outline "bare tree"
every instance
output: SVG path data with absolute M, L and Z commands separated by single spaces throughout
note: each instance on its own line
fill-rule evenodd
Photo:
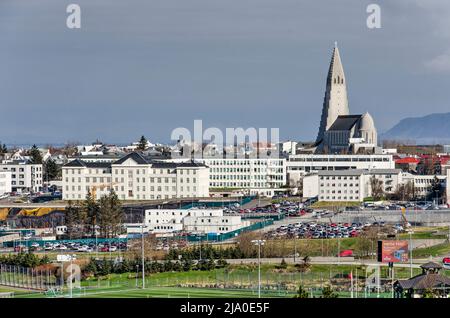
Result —
M 370 185 L 373 199 L 376 201 L 382 199 L 384 196 L 385 195 L 383 186 L 383 182 L 374 176 L 373 175 L 370 179 Z

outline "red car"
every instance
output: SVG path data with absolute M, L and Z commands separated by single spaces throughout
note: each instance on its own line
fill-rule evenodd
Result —
M 353 250 L 346 250 L 342 251 L 339 253 L 339 257 L 353 257 Z
M 442 262 L 443 262 L 443 267 L 447 269 L 450 269 L 450 257 L 445 257 Z

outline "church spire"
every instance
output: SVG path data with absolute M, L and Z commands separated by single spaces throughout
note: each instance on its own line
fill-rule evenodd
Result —
M 320 142 L 323 138 L 324 133 L 334 122 L 339 115 L 348 115 L 349 113 L 345 76 L 343 66 L 341 60 L 337 42 L 335 42 L 327 78 L 326 88 L 319 131 L 316 142 Z

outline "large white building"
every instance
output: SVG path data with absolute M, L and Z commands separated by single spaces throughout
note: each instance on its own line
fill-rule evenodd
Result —
M 127 233 L 139 233 L 143 231 L 146 233 L 151 233 L 163 235 L 182 231 L 195 234 L 214 233 L 223 233 L 238 230 L 249 225 L 249 221 L 243 221 L 240 216 L 225 216 L 222 209 L 199 209 L 193 208 L 188 210 L 176 209 L 150 209 L 145 211 L 144 227 L 142 229 L 140 224 L 129 224 L 127 227 Z
M 398 186 L 402 181 L 402 172 L 398 169 L 375 169 L 367 170 L 354 169 L 350 170 L 328 171 L 323 171 L 305 176 L 303 180 L 304 197 L 318 197 L 319 201 L 356 201 L 361 202 L 366 198 L 372 195 L 370 183 L 370 179 L 374 177 L 382 182 L 383 191 L 386 193 L 394 193 Z
M 444 188 L 447 181 L 446 176 L 423 175 L 413 175 L 409 173 L 405 173 L 398 169 L 373 169 L 367 170 L 353 169 L 351 170 L 320 171 L 306 175 L 303 179 L 303 196 L 308 198 L 317 196 L 320 201 L 362 201 L 366 198 L 372 196 L 372 190 L 370 184 L 371 177 L 374 177 L 382 182 L 383 192 L 387 194 L 393 194 L 397 190 L 399 185 L 412 182 L 414 186 L 414 195 L 418 198 L 424 198 L 429 195 L 432 191 L 433 184 L 436 177 Z
M 37 192 L 41 190 L 43 185 L 43 164 L 31 164 L 24 161 L 17 162 L 16 161 L 0 164 L 0 172 L 4 172 L 7 171 L 11 173 L 11 191 L 24 192 Z
M 298 154 L 289 156 L 286 165 L 289 184 L 294 186 L 301 182 L 303 176 L 307 174 L 322 171 L 335 171 L 357 169 L 361 170 L 378 169 L 395 169 L 395 162 L 392 155 L 356 155 L 348 154 L 344 155 L 336 154 Z
M 106 194 L 113 188 L 121 200 L 152 200 L 165 199 L 209 197 L 209 168 L 202 164 L 191 162 L 157 162 L 149 161 L 138 153 L 131 153 L 114 162 L 87 162 L 77 159 L 66 164 L 62 169 L 63 191 L 63 200 L 83 200 L 89 192 L 95 190 L 97 199 Z
M 209 167 L 209 185 L 211 189 L 227 188 L 236 189 L 241 189 L 251 195 L 259 194 L 265 196 L 272 196 L 286 185 L 286 158 L 200 158 L 194 160 Z M 181 159 L 171 159 L 170 161 L 178 162 Z
M 0 197 L 5 194 L 9 193 L 12 191 L 11 180 L 11 172 L 7 171 L 0 171 Z

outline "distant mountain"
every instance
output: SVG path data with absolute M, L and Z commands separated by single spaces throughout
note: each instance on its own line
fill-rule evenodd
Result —
M 402 119 L 401 121 L 386 132 L 380 135 L 381 140 L 394 140 L 414 141 L 418 144 L 450 143 L 450 113 L 443 113 L 439 114 L 432 114 L 422 117 L 410 118 Z

